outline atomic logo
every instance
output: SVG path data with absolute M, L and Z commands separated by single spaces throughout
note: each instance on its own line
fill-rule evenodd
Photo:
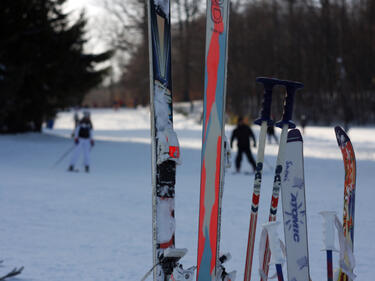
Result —
M 286 226 L 288 227 L 288 231 L 292 231 L 293 233 L 293 240 L 298 243 L 299 243 L 300 239 L 300 226 L 304 224 L 304 222 L 299 218 L 305 214 L 305 210 L 301 207 L 303 207 L 303 202 L 299 202 L 298 197 L 298 192 L 294 193 L 296 194 L 290 193 L 290 212 L 286 212 L 284 213 L 288 216 L 288 220 L 286 222 Z

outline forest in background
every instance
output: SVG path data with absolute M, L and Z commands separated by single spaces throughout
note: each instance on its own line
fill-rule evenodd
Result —
M 257 0 L 255 1 L 232 1 L 230 15 L 227 95 L 227 112 L 236 115 L 248 115 L 253 118 L 257 116 L 261 100 L 262 87 L 255 82 L 256 76 L 268 76 L 304 82 L 305 87 L 297 96 L 295 112 L 296 119 L 303 114 L 312 122 L 319 124 L 329 124 L 334 121 L 357 124 L 375 123 L 375 0 L 318 0 Z M 205 12 L 205 8 L 200 1 L 192 0 L 178 0 L 172 2 L 172 53 L 173 93 L 175 101 L 187 101 L 203 98 L 204 88 Z M 126 91 L 140 104 L 146 105 L 149 100 L 147 25 L 147 3 L 140 0 L 131 0 L 127 3 L 117 0 L 107 0 L 107 8 L 122 22 L 112 34 L 112 45 L 115 49 L 125 51 L 128 56 L 123 65 L 123 74 L 120 82 Z M 274 95 L 273 114 L 278 118 L 281 114 L 282 93 L 283 89 L 277 88 Z
M 306 87 L 296 95 L 295 120 L 305 114 L 310 124 L 330 124 L 337 121 L 346 124 L 375 124 L 375 0 L 232 0 L 230 15 L 227 96 L 227 112 L 233 116 L 244 115 L 254 118 L 258 115 L 263 88 L 254 81 L 257 76 L 268 76 L 303 82 Z M 44 121 L 52 119 L 58 111 L 84 103 L 84 96 L 93 89 L 99 93 L 103 88 L 109 100 L 126 97 L 125 104 L 129 106 L 149 104 L 149 79 L 147 1 L 141 0 L 96 0 L 107 11 L 106 26 L 95 19 L 87 19 L 83 11 L 74 21 L 62 7 L 68 0 L 2 0 L 0 6 L 0 133 L 10 133 L 34 130 L 40 131 Z M 197 0 L 172 0 L 171 4 L 172 26 L 172 77 L 173 97 L 175 102 L 203 99 L 204 86 L 205 16 L 205 2 Z M 95 20 L 95 26 L 102 29 L 100 41 L 106 43 L 106 51 L 91 54 L 85 47 L 89 39 L 87 20 Z M 283 89 L 276 87 L 272 112 L 276 120 L 281 116 Z M 110 69 L 109 64 L 115 61 L 119 72 L 116 79 L 114 68 Z

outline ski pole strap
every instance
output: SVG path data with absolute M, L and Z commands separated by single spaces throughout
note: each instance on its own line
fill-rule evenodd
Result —
M 299 89 L 303 88 L 304 86 L 302 83 L 293 81 L 284 80 L 280 80 L 279 84 L 285 86 L 286 88 L 286 95 L 284 101 L 284 110 L 282 118 L 279 122 L 275 123 L 277 127 L 282 128 L 284 124 L 288 124 L 290 129 L 295 128 L 296 126 L 292 120 L 293 109 L 294 99 L 295 92 Z
M 355 260 L 354 255 L 349 242 L 345 236 L 343 231 L 343 227 L 340 221 L 336 215 L 335 220 L 335 224 L 338 234 L 340 249 L 340 259 L 339 263 L 340 265 L 340 269 L 351 279 L 349 280 L 353 280 L 357 277 L 356 276 L 353 272 L 355 265 Z
M 263 84 L 264 88 L 264 92 L 262 106 L 260 113 L 260 117 L 256 120 L 255 119 L 254 124 L 261 125 L 262 121 L 267 121 L 268 126 L 272 126 L 273 122 L 270 117 L 271 115 L 272 92 L 273 87 L 281 82 L 279 81 L 281 80 L 274 78 L 262 77 L 258 77 L 257 76 L 256 81 Z
M 336 212 L 330 211 L 323 211 L 319 213 L 323 218 L 323 236 L 324 250 L 338 251 L 335 249 L 334 240 L 335 232 L 334 227 L 335 229 L 335 224 Z
M 278 230 L 277 229 L 280 222 L 276 221 L 272 221 L 274 222 L 269 222 L 265 224 L 263 224 L 263 228 L 267 230 L 268 236 L 269 245 L 271 252 L 271 260 L 270 264 L 283 264 L 285 261 L 283 257 L 282 252 L 279 241 L 280 241 L 278 234 Z

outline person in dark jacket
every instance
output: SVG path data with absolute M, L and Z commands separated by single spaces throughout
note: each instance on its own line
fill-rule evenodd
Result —
M 278 139 L 276 135 L 275 134 L 274 124 L 272 124 L 267 127 L 268 143 L 271 144 L 272 142 L 272 137 L 277 145 L 278 143 Z
M 300 123 L 302 128 L 302 134 L 305 134 L 305 128 L 307 124 L 307 118 L 305 114 L 302 114 L 300 119 Z
M 94 144 L 93 136 L 92 132 L 93 128 L 90 118 L 90 112 L 85 110 L 83 118 L 79 122 L 75 130 L 74 137 L 74 141 L 76 145 L 71 159 L 70 164 L 68 171 L 74 171 L 74 167 L 80 155 L 81 149 L 84 154 L 84 159 L 85 171 L 89 173 L 90 159 L 90 149 Z
M 256 140 L 253 132 L 247 123 L 248 122 L 245 122 L 243 117 L 239 117 L 238 119 L 238 123 L 237 127 L 233 130 L 231 137 L 230 144 L 231 148 L 233 146 L 233 142 L 236 138 L 237 141 L 238 151 L 235 161 L 236 171 L 239 172 L 240 170 L 242 158 L 242 154 L 245 153 L 249 162 L 252 165 L 254 172 L 256 168 L 256 164 L 251 152 L 250 147 L 250 138 L 251 140 L 252 138 L 254 147 L 256 147 Z

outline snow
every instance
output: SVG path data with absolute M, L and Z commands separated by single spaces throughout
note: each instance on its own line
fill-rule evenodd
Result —
M 72 140 L 73 112 L 60 112 L 53 131 L 45 130 L 44 134 L 0 135 L 0 169 L 1 173 L 0 192 L 0 259 L 4 259 L 4 267 L 0 267 L 0 275 L 15 266 L 25 265 L 24 272 L 13 280 L 32 281 L 90 281 L 139 280 L 152 267 L 150 130 L 149 108 L 114 110 L 108 109 L 91 110 L 96 144 L 92 151 L 91 173 L 85 174 L 81 166 L 78 173 L 66 173 L 70 155 L 54 167 L 58 158 L 74 144 Z M 312 280 L 326 280 L 326 267 L 323 240 L 323 218 L 319 215 L 319 211 L 336 211 L 342 218 L 343 198 L 344 168 L 333 127 L 307 127 L 305 134 L 305 177 L 310 264 Z M 181 144 L 182 165 L 177 167 L 176 202 L 176 247 L 190 249 L 182 261 L 186 267 L 196 264 L 200 173 L 201 126 L 194 121 L 200 118 L 174 113 L 174 126 Z M 375 273 L 373 262 L 375 255 L 375 243 L 372 243 L 375 226 L 375 217 L 372 212 L 374 191 L 372 177 L 375 166 L 375 129 L 370 127 L 351 128 L 349 134 L 356 152 L 358 173 L 356 199 L 355 248 L 357 280 L 372 280 Z M 249 223 L 253 177 L 245 174 L 233 175 L 230 170 L 226 175 L 223 204 L 221 246 L 222 252 L 231 251 L 232 259 L 225 265 L 229 271 L 237 269 L 237 280 L 243 279 L 243 274 Z M 253 280 L 257 279 L 259 237 L 261 225 L 267 221 L 273 178 L 273 167 L 276 160 L 277 145 L 266 145 L 264 176 L 262 184 L 253 270 Z M 243 170 L 250 170 L 250 166 L 244 159 Z M 227 125 L 228 137 L 234 127 Z M 334 253 L 334 263 L 338 262 L 339 256 Z M 278 221 L 283 216 L 279 206 Z M 258 126 L 253 126 L 255 133 L 259 133 Z M 237 152 L 232 151 L 232 161 Z M 279 237 L 284 237 L 280 227 Z
M 162 131 L 172 126 L 171 119 L 170 121 L 169 117 L 171 113 L 171 108 L 170 110 L 169 105 L 171 102 L 171 96 L 170 92 L 167 88 L 160 84 L 156 83 L 155 86 L 154 90 L 155 96 L 154 94 L 155 112 L 155 127 L 156 127 L 158 131 Z

